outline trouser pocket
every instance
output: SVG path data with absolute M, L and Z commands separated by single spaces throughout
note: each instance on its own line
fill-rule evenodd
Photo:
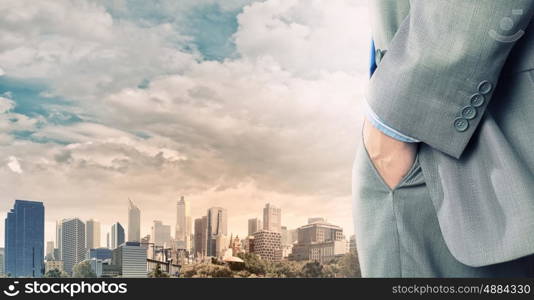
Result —
M 419 162 L 419 156 L 417 155 L 413 165 L 397 186 L 393 190 L 388 186 L 378 172 L 362 142 L 359 142 L 353 166 L 352 184 L 353 198 L 353 214 L 357 247 L 361 270 L 364 277 L 373 277 L 377 276 L 398 277 L 402 275 L 399 238 L 395 208 L 396 194 L 410 192 L 409 187 L 424 184 L 424 180 Z M 403 201 L 413 201 L 404 196 Z

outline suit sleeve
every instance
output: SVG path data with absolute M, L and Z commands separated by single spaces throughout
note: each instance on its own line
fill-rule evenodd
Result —
M 512 48 L 522 36 L 534 13 L 534 1 L 530 0 L 483 1 L 467 0 L 412 0 L 410 13 L 399 28 L 378 68 L 370 80 L 367 96 L 368 105 L 380 119 L 397 130 L 455 158 L 460 157 L 476 129 L 492 96 L 499 79 L 500 73 Z

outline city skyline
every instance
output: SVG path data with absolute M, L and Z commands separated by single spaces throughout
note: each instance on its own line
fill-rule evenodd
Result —
M 90 220 L 98 220 L 100 229 L 100 246 L 106 246 L 106 235 L 109 234 L 111 239 L 111 228 L 117 221 L 109 223 L 102 222 L 98 216 L 90 217 L 86 219 L 75 215 L 68 217 L 61 218 L 57 220 L 50 220 L 45 214 L 45 244 L 49 241 L 53 241 L 58 244 L 57 237 L 57 222 L 61 222 L 62 219 L 74 218 L 78 218 L 85 223 Z M 263 210 L 266 203 L 259 203 L 259 209 L 244 217 L 238 217 L 239 220 L 244 220 L 244 223 L 233 227 L 231 225 L 238 223 L 232 217 L 231 212 L 229 213 L 228 224 L 228 234 L 238 235 L 244 237 L 248 235 L 248 220 L 255 218 L 263 220 Z M 286 225 L 285 218 L 283 213 L 281 224 L 289 229 L 294 229 L 307 223 L 312 216 L 300 216 L 295 219 L 294 215 L 290 216 L 293 222 L 286 222 L 294 225 Z M 124 220 L 119 222 L 124 228 L 126 238 L 129 227 L 123 225 L 128 223 L 128 216 L 127 212 L 129 199 L 125 200 L 124 212 L 118 214 L 117 220 Z M 151 230 L 154 220 L 147 220 L 143 218 L 141 220 L 142 227 L 141 230 L 141 237 L 151 234 Z M 176 214 L 173 218 L 160 220 L 166 225 L 171 226 L 171 236 L 174 237 Z M 194 220 L 201 217 L 206 214 L 208 208 L 200 208 L 201 212 L 199 215 L 192 215 L 192 233 L 194 233 Z M 0 222 L 0 247 L 4 247 L 4 227 L 3 222 Z M 352 227 L 347 228 L 342 226 L 347 234 L 352 234 Z M 0 218 L 4 219 L 5 217 L 0 212 Z M 143 216 L 143 211 L 141 207 L 141 216 Z M 52 211 L 49 207 L 47 212 Z M 194 244 L 194 240 L 192 240 L 191 244 Z M 174 206 L 177 206 L 175 201 Z M 46 202 L 42 201 L 46 205 Z M 338 221 L 336 224 L 340 224 Z
M 52 249 L 54 245 L 53 241 L 46 241 L 46 257 L 45 252 L 44 228 L 45 206 L 40 201 L 16 200 L 5 222 L 7 238 L 5 251 L 6 275 L 17 277 L 40 277 L 46 273 L 48 277 L 54 272 L 63 272 L 70 277 L 91 276 L 101 276 L 144 277 L 159 264 L 165 264 L 168 272 L 177 275 L 182 265 L 205 262 L 210 257 L 227 261 L 244 261 L 236 255 L 244 251 L 255 254 L 264 261 L 279 262 L 283 260 L 304 261 L 316 260 L 322 263 L 327 263 L 350 252 L 349 243 L 341 227 L 328 223 L 321 217 L 310 217 L 307 224 L 301 225 L 296 229 L 288 230 L 287 226 L 280 226 L 283 209 L 267 202 L 262 210 L 264 227 L 260 228 L 258 219 L 249 219 L 249 236 L 240 238 L 228 231 L 228 211 L 220 206 L 207 208 L 206 215 L 195 220 L 194 249 L 185 246 L 181 230 L 184 226 L 181 222 L 186 217 L 185 200 L 182 195 L 177 203 L 178 210 L 175 236 L 171 236 L 171 227 L 158 220 L 153 221 L 151 234 L 140 242 L 125 240 L 125 229 L 118 221 L 111 226 L 111 234 L 107 234 L 107 247 L 99 248 L 94 238 L 100 223 L 92 218 L 84 222 L 78 218 L 63 219 L 56 222 L 56 239 L 57 249 Z M 84 271 L 83 264 L 88 264 L 93 275 Z M 132 202 L 129 198 L 128 215 L 132 208 Z M 297 232 L 297 239 L 293 238 L 293 232 Z
M 194 235 L 196 227 L 194 223 L 197 219 L 206 218 L 206 232 L 208 228 L 208 216 L 212 210 L 218 215 L 221 209 L 224 211 L 224 227 L 220 233 L 227 238 L 231 236 L 238 236 L 245 237 L 250 235 L 250 221 L 254 219 L 259 221 L 260 225 L 259 230 L 267 230 L 263 225 L 263 221 L 265 217 L 270 217 L 266 211 L 275 210 L 277 217 L 283 221 L 277 224 L 281 226 L 284 230 L 295 230 L 305 224 L 320 220 L 326 222 L 326 218 L 322 217 L 307 217 L 305 221 L 294 227 L 284 225 L 283 218 L 282 208 L 275 206 L 271 203 L 265 203 L 261 210 L 255 214 L 254 218 L 250 218 L 246 220 L 245 231 L 241 234 L 236 231 L 231 229 L 227 224 L 229 220 L 227 210 L 220 207 L 211 207 L 207 208 L 205 213 L 197 218 L 192 218 L 191 231 L 191 247 L 195 246 L 195 239 Z M 86 220 L 76 217 L 71 217 L 53 221 L 54 229 L 53 233 L 49 234 L 54 238 L 45 235 L 45 239 L 44 246 L 51 242 L 58 248 L 60 254 L 62 250 L 62 242 L 64 235 L 62 226 L 65 221 L 69 222 L 76 221 L 83 226 L 85 231 L 83 238 L 84 247 L 88 250 L 88 239 L 87 232 L 91 232 L 89 224 L 96 223 L 98 227 L 104 228 L 109 227 L 109 231 L 103 230 L 98 230 L 101 234 L 99 247 L 107 247 L 108 241 L 105 239 L 109 239 L 109 246 L 111 250 L 119 245 L 113 245 L 113 230 L 118 226 L 122 236 L 123 242 L 127 242 L 127 233 L 129 229 L 118 222 L 108 225 L 102 224 L 94 218 L 90 218 Z M 176 227 L 159 220 L 152 220 L 149 232 L 142 233 L 142 236 L 153 235 L 154 227 L 155 224 L 165 227 L 165 233 L 170 237 L 169 241 L 176 239 Z M 132 200 L 128 199 L 127 215 L 132 206 Z M 184 196 L 180 196 L 177 204 L 184 200 Z M 4 247 L 1 243 L 5 241 L 0 240 L 0 248 Z M 213 224 L 217 224 L 216 219 Z M 142 215 L 142 209 L 139 210 Z M 27 201 L 25 200 L 16 200 L 19 201 Z M 216 214 L 216 218 L 220 217 Z

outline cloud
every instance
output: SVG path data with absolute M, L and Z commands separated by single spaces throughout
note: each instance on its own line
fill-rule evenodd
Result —
M 5 74 L 5 73 L 3 69 L 1 67 L 0 70 L 0 76 L 6 75 Z
M 5 113 L 12 109 L 15 105 L 15 103 L 10 99 L 4 97 L 0 97 L 0 114 Z
M 328 5 L 321 1 L 297 0 L 271 0 L 263 2 L 258 2 L 246 7 L 243 13 L 238 16 L 239 29 L 234 36 L 239 53 L 246 58 L 259 59 L 266 56 L 271 57 L 277 61 L 283 69 L 296 73 L 301 76 L 310 76 L 326 71 L 332 72 L 341 71 L 351 74 L 357 74 L 367 68 L 366 51 L 370 42 L 370 33 L 368 28 L 367 7 L 365 1 L 341 0 L 328 1 Z
M 248 62 L 204 63 L 198 65 L 189 73 L 161 78 L 152 82 L 149 89 L 127 89 L 119 93 L 110 95 L 106 100 L 111 111 L 110 118 L 121 113 L 122 117 L 112 118 L 117 126 L 146 132 L 152 136 L 163 136 L 180 143 L 192 166 L 209 173 L 204 164 L 211 163 L 217 165 L 224 176 L 224 186 L 233 186 L 243 180 L 252 178 L 258 182 L 258 186 L 267 190 L 276 189 L 295 194 L 322 193 L 347 194 L 349 185 L 343 180 L 340 185 L 331 183 L 333 177 L 350 177 L 350 170 L 342 166 L 350 156 L 356 140 L 355 132 L 359 116 L 353 101 L 361 96 L 355 83 L 359 78 L 341 73 L 328 74 L 316 79 L 301 79 L 281 70 L 272 60 L 252 64 Z M 195 158 L 194 154 L 204 153 L 207 149 L 213 162 L 203 157 Z M 332 146 L 336 147 L 337 155 L 325 155 Z M 206 173 L 203 178 L 219 179 Z
M 51 85 L 50 95 L 61 95 L 68 99 L 89 100 L 93 101 L 105 93 L 128 86 L 134 86 L 140 83 L 143 79 L 162 74 L 179 72 L 197 59 L 198 55 L 179 49 L 188 45 L 188 38 L 175 31 L 169 24 L 165 23 L 149 27 L 139 26 L 127 20 L 115 21 L 108 11 L 98 3 L 90 1 L 35 1 L 24 0 L 13 2 L 3 2 L 0 6 L 0 13 L 5 17 L 0 20 L 0 66 L 14 78 L 42 78 Z
M 39 123 L 43 121 L 42 118 L 32 118 L 22 114 L 16 113 L 14 111 L 16 104 L 14 100 L 4 97 L 0 97 L 0 153 L 7 154 L 3 150 L 10 152 L 9 147 L 12 143 L 14 139 L 14 135 L 21 135 L 33 132 L 37 127 Z
M 8 156 L 8 161 L 7 165 L 10 170 L 15 173 L 20 174 L 23 172 L 19 162 L 16 157 L 12 156 L 10 156 L 9 158 Z

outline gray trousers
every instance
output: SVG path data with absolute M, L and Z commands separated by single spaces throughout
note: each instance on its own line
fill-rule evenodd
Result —
M 353 168 L 353 212 L 358 256 L 363 277 L 534 277 L 534 255 L 503 263 L 481 267 L 473 267 L 463 264 L 454 258 L 449 251 L 442 235 L 435 210 L 429 194 L 421 168 L 417 159 L 409 172 L 395 189 L 390 189 L 384 182 L 371 162 L 362 142 L 360 143 Z

